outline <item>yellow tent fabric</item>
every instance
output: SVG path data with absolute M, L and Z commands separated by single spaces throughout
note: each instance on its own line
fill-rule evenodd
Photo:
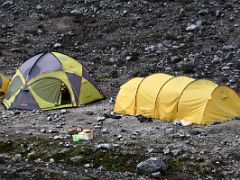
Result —
M 8 84 L 9 86 L 10 81 L 7 77 L 1 74 L 0 75 L 0 100 L 2 100 L 8 89 Z
M 188 77 L 180 76 L 179 77 L 175 77 L 169 80 L 163 87 L 159 93 L 159 94 L 156 100 L 155 111 L 155 117 L 161 119 L 168 120 L 172 120 L 176 119 L 177 111 L 178 106 L 179 98 L 183 90 L 187 85 L 193 81 L 195 80 L 193 79 Z
M 219 86 L 215 83 L 211 81 L 202 79 L 200 80 L 195 80 L 191 78 L 182 76 L 178 77 L 174 77 L 162 73 L 158 73 L 142 78 L 138 77 L 130 80 L 122 86 L 117 96 L 115 105 L 114 112 L 122 114 L 127 114 L 131 115 L 140 114 L 146 117 L 150 117 L 165 120 L 173 120 L 178 119 L 197 124 L 209 124 L 215 121 L 219 121 L 223 122 L 236 116 L 240 116 L 240 96 L 233 90 L 224 86 Z
M 157 96 L 159 92 L 163 86 L 169 79 L 173 78 L 173 76 L 161 73 L 156 73 L 145 78 L 141 83 L 138 89 L 136 97 L 136 114 L 140 114 L 145 116 L 154 118 L 155 116 L 155 104 Z
M 114 107 L 114 111 L 119 113 L 124 114 L 134 115 L 136 111 L 135 106 L 136 108 L 136 93 L 138 89 L 139 84 L 141 83 L 144 78 L 137 77 L 130 80 L 128 82 L 121 86 L 120 91 L 116 99 L 116 102 Z
M 178 119 L 183 119 L 186 121 L 191 122 L 197 124 L 209 124 L 215 121 L 225 121 L 230 119 L 236 116 L 240 115 L 240 101 L 239 97 L 236 92 L 229 88 L 224 86 L 220 86 L 208 80 L 196 80 L 191 83 L 183 92 L 180 98 L 178 108 Z
M 207 104 L 208 100 L 211 99 L 211 95 L 214 90 L 218 85 L 212 81 L 206 80 L 202 79 L 204 80 L 198 80 L 194 81 L 184 89 L 180 98 L 178 108 L 178 119 L 184 119 L 184 120 L 193 122 L 197 124 L 203 124 L 201 123 Z
M 35 110 L 37 109 L 46 110 L 69 107 L 75 107 L 98 100 L 103 99 L 103 95 L 101 94 L 92 78 L 86 70 L 79 62 L 68 56 L 57 52 L 48 52 L 46 53 L 42 53 L 34 56 L 23 63 L 16 72 L 12 79 L 13 79 L 9 86 L 7 93 L 3 101 L 3 103 L 7 109 L 18 109 Z

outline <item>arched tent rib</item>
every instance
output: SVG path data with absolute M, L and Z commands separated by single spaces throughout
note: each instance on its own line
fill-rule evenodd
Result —
M 178 77 L 174 77 L 172 78 L 164 84 L 156 99 L 155 112 L 155 118 L 157 118 L 165 120 L 173 120 L 175 119 L 177 115 L 177 111 L 179 99 L 180 95 L 185 87 L 193 81 L 194 81 L 194 79 L 184 76 L 180 76 Z
M 154 118 L 155 105 L 155 101 L 158 93 L 161 88 L 167 81 L 173 77 L 173 76 L 161 73 L 157 73 L 146 77 L 142 82 L 138 89 L 136 97 L 136 114 L 140 114 L 144 116 Z
M 135 114 L 136 108 L 136 93 L 139 86 L 144 78 L 138 77 L 137 77 L 130 80 L 124 84 L 120 87 L 120 90 L 116 99 L 116 102 L 114 107 L 114 111 L 118 113 L 133 115 Z
M 178 109 L 178 113 L 177 117 L 178 119 L 182 119 L 186 121 L 198 124 L 203 124 L 202 120 L 205 109 L 207 103 L 209 98 L 211 98 L 212 91 L 218 86 L 217 84 L 211 81 L 203 79 L 199 79 L 201 80 L 196 80 L 191 82 L 183 91 L 180 97 L 179 102 Z

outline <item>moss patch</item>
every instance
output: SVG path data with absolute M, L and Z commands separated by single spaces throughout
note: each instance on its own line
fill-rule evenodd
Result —
M 115 151 L 109 151 L 105 152 L 101 151 L 99 151 L 94 154 L 93 164 L 95 168 L 98 168 L 99 166 L 103 166 L 106 170 L 111 171 L 121 172 L 130 171 L 135 171 L 136 167 L 138 163 L 146 158 L 145 156 L 142 156 L 138 154 L 122 154 Z

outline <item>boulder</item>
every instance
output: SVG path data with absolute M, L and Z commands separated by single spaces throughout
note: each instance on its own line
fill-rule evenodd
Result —
M 148 159 L 139 163 L 136 168 L 137 174 L 144 175 L 148 175 L 150 174 L 159 172 L 164 173 L 166 172 L 166 166 L 164 162 L 158 157 L 152 157 Z

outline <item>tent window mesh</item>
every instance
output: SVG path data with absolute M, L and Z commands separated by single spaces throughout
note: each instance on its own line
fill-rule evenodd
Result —
M 8 100 L 18 91 L 23 84 L 21 78 L 18 76 L 16 76 L 12 81 L 12 82 L 9 87 L 8 90 L 7 94 L 6 94 L 5 98 Z

